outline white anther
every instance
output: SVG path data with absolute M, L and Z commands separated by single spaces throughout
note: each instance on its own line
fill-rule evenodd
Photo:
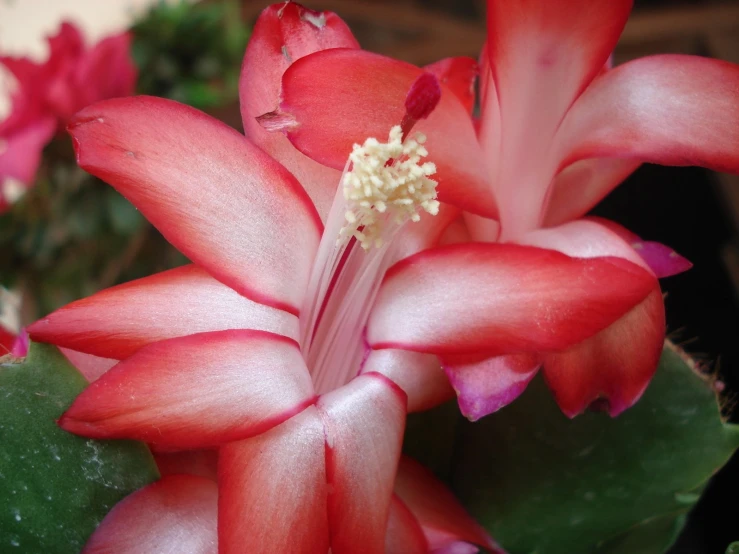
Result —
M 347 201 L 346 222 L 340 233 L 339 242 L 353 235 L 365 250 L 375 246 L 379 248 L 384 243 L 382 233 L 385 222 L 391 219 L 399 225 L 410 219 L 415 222 L 420 220 L 419 209 L 436 216 L 439 209 L 436 188 L 437 182 L 429 177 L 436 173 L 436 166 L 432 162 L 418 163 L 429 154 L 425 147 L 426 137 L 419 133 L 403 142 L 401 126 L 391 128 L 388 143 L 380 143 L 376 138 L 368 138 L 362 146 L 355 144 L 350 155 L 351 169 L 343 177 L 344 197 Z

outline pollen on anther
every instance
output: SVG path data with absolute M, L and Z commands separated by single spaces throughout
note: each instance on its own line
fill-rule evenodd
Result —
M 409 220 L 416 222 L 420 220 L 419 210 L 436 216 L 439 209 L 436 190 L 437 182 L 429 177 L 437 172 L 433 162 L 421 162 L 429 154 L 424 145 L 426 137 L 419 132 L 403 141 L 402 126 L 396 126 L 391 129 L 387 143 L 381 143 L 375 138 L 367 138 L 362 146 L 355 144 L 349 158 L 350 170 L 345 173 L 342 184 L 344 197 L 347 203 L 344 226 L 340 232 L 339 242 L 354 236 L 366 251 L 373 246 L 380 248 L 384 242 L 383 235 L 386 226 L 392 224 L 402 224 Z

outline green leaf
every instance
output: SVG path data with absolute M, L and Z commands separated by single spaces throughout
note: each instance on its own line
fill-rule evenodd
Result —
M 728 547 L 726 551 L 726 554 L 739 554 L 739 542 L 732 542 Z
M 28 357 L 19 363 L 6 357 L 0 367 L 0 500 L 0 552 L 32 552 L 48 554 L 77 554 L 105 514 L 126 495 L 158 478 L 158 473 L 150 453 L 144 444 L 127 441 L 101 441 L 87 440 L 67 433 L 57 427 L 55 421 L 88 383 L 56 348 L 48 345 L 33 344 Z
M 739 444 L 737 427 L 720 422 L 715 396 L 708 383 L 695 372 L 675 350 L 665 349 L 656 376 L 639 403 L 614 420 L 602 413 L 587 413 L 571 420 L 561 414 L 542 378 L 537 378 L 517 401 L 499 412 L 475 424 L 467 424 L 462 427 L 452 485 L 463 502 L 510 554 L 590 554 L 633 528 L 639 529 L 643 540 L 651 539 L 648 527 L 636 527 L 654 519 L 686 513 L 698 498 L 697 489 L 724 463 Z M 639 552 L 632 543 L 630 552 Z
M 657 554 L 665 551 L 676 539 L 685 522 L 685 515 L 670 515 L 653 519 L 638 525 L 621 535 L 608 541 L 592 553 L 594 554 Z

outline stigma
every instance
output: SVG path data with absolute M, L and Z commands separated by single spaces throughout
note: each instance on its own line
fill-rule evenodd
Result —
M 437 182 L 429 177 L 436 173 L 435 163 L 422 160 L 429 155 L 424 145 L 427 137 L 419 132 L 406 137 L 401 125 L 396 125 L 390 130 L 388 141 L 383 143 L 374 138 L 369 138 L 361 145 L 355 144 L 349 158 L 349 166 L 342 179 L 343 193 L 346 202 L 345 223 L 340 231 L 338 243 L 343 243 L 354 237 L 364 250 L 382 247 L 384 234 L 388 226 L 401 225 L 409 221 L 416 222 L 420 220 L 420 212 L 436 215 L 439 209 L 436 190 Z

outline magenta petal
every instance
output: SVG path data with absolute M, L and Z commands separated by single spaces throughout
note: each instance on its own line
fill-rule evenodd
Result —
M 445 361 L 444 368 L 457 394 L 461 413 L 471 421 L 475 421 L 506 406 L 521 394 L 536 374 L 541 364 L 537 356 L 524 354 L 524 355 L 499 356 L 469 363 Z
M 692 263 L 669 247 L 658 242 L 648 241 L 640 241 L 631 243 L 631 245 L 649 266 L 658 278 L 663 278 L 672 276 L 686 271 L 692 268 Z
M 20 183 L 28 188 L 33 181 L 40 162 L 43 148 L 52 137 L 57 124 L 53 118 L 44 116 L 30 123 L 26 126 L 7 136 L 0 135 L 0 212 L 3 211 L 3 207 L 12 204 L 21 191 L 12 191 L 7 188 Z M 15 183 L 5 182 L 11 178 Z

